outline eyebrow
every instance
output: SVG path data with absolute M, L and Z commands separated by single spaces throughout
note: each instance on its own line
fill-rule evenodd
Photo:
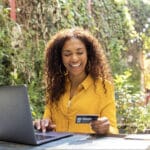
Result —
M 80 48 L 75 49 L 78 51 L 79 50 L 85 49 L 82 47 Z M 66 49 L 62 50 L 66 52 L 70 52 L 70 50 Z

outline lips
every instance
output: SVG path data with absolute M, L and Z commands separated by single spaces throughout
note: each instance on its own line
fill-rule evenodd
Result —
M 70 66 L 76 68 L 76 67 L 80 67 L 81 65 L 81 63 L 77 63 L 79 64 L 70 64 Z

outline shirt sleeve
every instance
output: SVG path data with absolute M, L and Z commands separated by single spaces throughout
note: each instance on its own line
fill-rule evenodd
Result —
M 145 72 L 144 77 L 144 81 L 145 87 L 146 89 L 150 89 L 150 72 Z
M 51 109 L 50 111 L 51 106 L 50 102 L 47 102 L 46 106 L 45 104 L 44 116 L 43 114 L 43 119 L 51 119 Z
M 110 123 L 109 133 L 114 134 L 118 134 L 117 122 L 116 115 L 116 108 L 115 101 L 114 88 L 112 84 L 108 82 L 107 84 L 106 82 L 106 86 L 107 92 L 104 97 L 106 104 L 105 104 L 101 113 L 101 116 L 107 117 L 109 119 Z

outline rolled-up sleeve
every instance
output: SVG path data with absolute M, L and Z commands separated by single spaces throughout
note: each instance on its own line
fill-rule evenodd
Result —
M 51 112 L 50 108 L 51 108 L 50 102 L 48 102 L 45 106 L 44 114 L 43 115 L 43 119 L 47 119 L 47 118 L 51 119 Z
M 101 116 L 104 116 L 108 118 L 110 122 L 110 124 L 109 133 L 116 134 L 118 134 L 117 122 L 116 115 L 116 108 L 115 101 L 114 88 L 111 83 L 108 82 L 106 85 L 107 91 L 106 95 L 104 96 L 105 102 L 106 102 L 108 103 L 104 104 L 104 106 L 101 112 Z

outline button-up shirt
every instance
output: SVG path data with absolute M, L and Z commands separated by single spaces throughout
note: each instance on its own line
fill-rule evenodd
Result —
M 110 81 L 105 81 L 105 86 L 107 90 L 106 94 L 105 91 L 103 87 L 102 80 L 100 77 L 95 83 L 90 75 L 89 74 L 86 78 L 78 87 L 76 94 L 70 100 L 70 89 L 71 85 L 69 80 L 67 80 L 66 85 L 66 92 L 61 96 L 59 101 L 58 104 L 50 103 L 50 102 L 46 104 L 45 110 L 43 118 L 47 118 L 51 119 L 54 124 L 56 124 L 56 131 L 63 131 L 81 133 L 94 133 L 89 123 L 86 124 L 76 123 L 76 115 L 79 114 L 95 114 L 99 116 L 100 117 L 106 117 L 109 119 L 110 123 L 109 133 L 113 133 L 114 134 L 118 133 L 117 125 L 116 120 L 116 112 L 114 94 L 114 90 L 113 86 Z

